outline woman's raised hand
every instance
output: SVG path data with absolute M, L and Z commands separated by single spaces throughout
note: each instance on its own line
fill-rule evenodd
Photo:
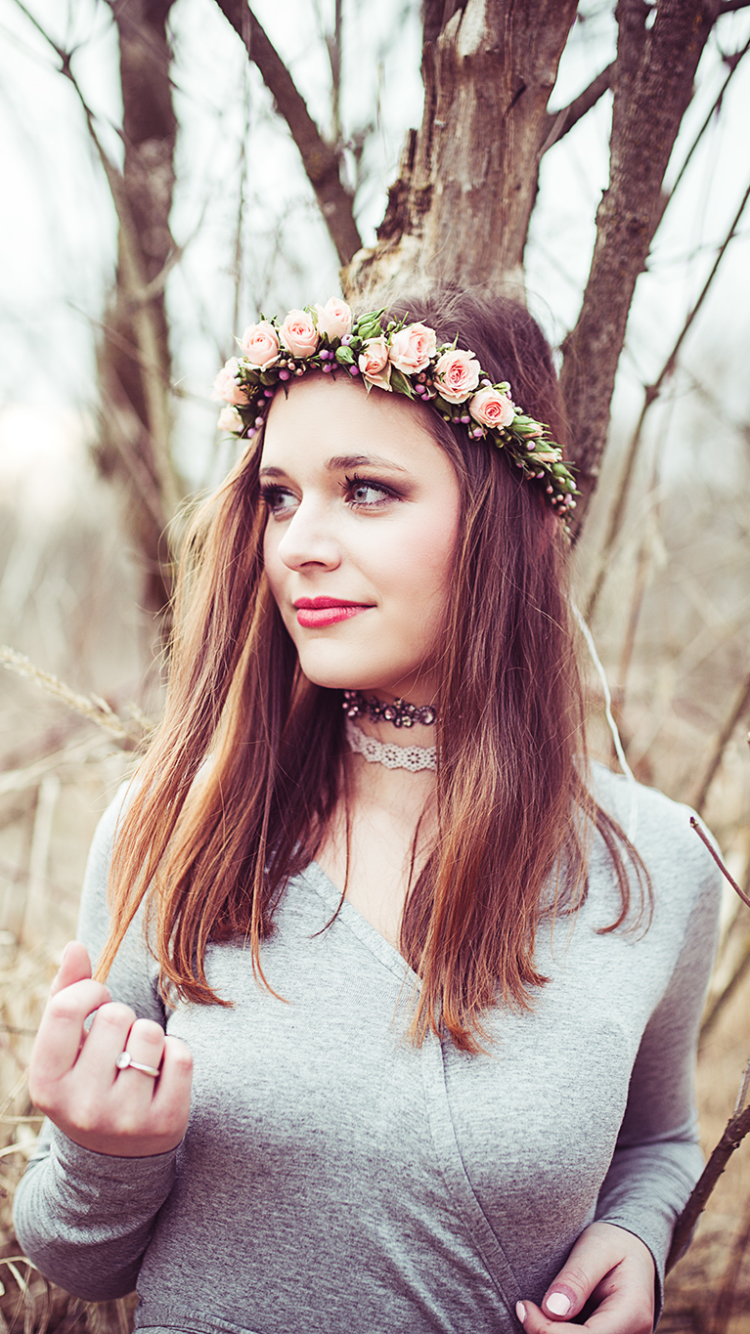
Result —
M 566 1263 L 547 1290 L 541 1308 L 526 1300 L 517 1305 L 517 1313 L 526 1334 L 561 1334 L 565 1331 L 578 1332 L 582 1327 L 596 1334 L 651 1334 L 654 1321 L 654 1262 L 650 1251 L 637 1236 L 615 1225 L 599 1222 L 586 1227 L 571 1251 Z M 570 1323 L 588 1303 L 596 1304 L 584 1323 Z
M 30 1065 L 29 1086 L 32 1100 L 73 1142 L 99 1153 L 125 1157 L 149 1156 L 169 1151 L 181 1141 L 186 1129 L 190 1108 L 192 1057 L 188 1047 L 178 1038 L 167 1036 L 156 1022 L 138 1018 L 129 1006 L 111 1001 L 107 987 L 92 979 L 88 953 L 82 944 L 73 941 L 66 947 L 35 1042 Z M 118 1069 L 117 1060 L 125 1050 L 138 1063 L 160 1070 L 157 1078 L 133 1068 Z M 83 1023 L 93 1012 L 94 1018 L 87 1034 Z

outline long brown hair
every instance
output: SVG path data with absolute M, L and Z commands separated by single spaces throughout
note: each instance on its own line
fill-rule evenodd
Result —
M 496 450 L 434 417 L 434 437 L 452 461 L 459 482 L 462 520 L 439 666 L 436 843 L 408 896 L 401 928 L 400 950 L 422 979 L 412 1032 L 419 1042 L 428 1030 L 448 1033 L 463 1050 L 477 1050 L 484 1012 L 499 1001 L 525 1007 L 545 980 L 534 964 L 535 933 L 545 911 L 574 911 L 585 896 L 588 849 L 594 828 L 604 837 L 620 887 L 621 911 L 609 929 L 622 925 L 630 911 L 629 858 L 642 892 L 648 877 L 626 838 L 588 793 L 583 708 L 567 583 L 566 539 L 539 486 L 525 481 Z M 247 937 L 256 974 L 263 984 L 262 943 L 274 930 L 274 912 L 288 880 L 311 862 L 345 786 L 341 694 L 307 682 L 264 577 L 262 551 L 265 514 L 258 483 L 261 432 L 223 484 L 198 512 L 185 544 L 178 591 L 167 706 L 118 829 L 110 879 L 114 926 L 99 967 L 104 975 L 144 896 L 148 893 L 152 944 L 166 988 L 193 1002 L 227 1004 L 208 985 L 203 960 L 208 942 Z M 509 380 L 514 398 L 565 446 L 566 427 L 549 346 L 531 316 L 514 302 L 455 291 L 392 309 L 434 327 L 439 339 L 471 348 L 493 381 Z

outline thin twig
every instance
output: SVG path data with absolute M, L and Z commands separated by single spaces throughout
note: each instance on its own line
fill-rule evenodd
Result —
M 215 0 L 219 7 L 244 44 L 249 58 L 257 67 L 290 131 L 301 158 L 341 264 L 346 265 L 363 245 L 354 216 L 352 196 L 342 183 L 340 174 L 341 152 L 322 136 L 292 78 L 288 69 L 245 0 Z
M 606 578 L 611 568 L 611 554 L 623 523 L 636 461 L 640 448 L 645 420 L 652 404 L 658 398 L 665 380 L 673 374 L 682 345 L 705 300 L 726 251 L 735 234 L 743 213 L 750 197 L 750 184 L 748 184 L 736 214 L 716 256 L 714 263 L 699 296 L 690 310 L 674 345 L 653 384 L 645 386 L 643 406 L 628 448 L 624 467 L 615 501 L 612 507 L 606 536 L 598 558 L 596 578 L 586 606 L 585 617 L 590 625 Z
M 739 885 L 731 874 L 705 834 L 695 816 L 691 816 L 690 825 L 695 831 L 708 850 L 713 859 L 728 882 L 746 905 L 750 908 L 750 899 Z
M 170 427 L 167 395 L 164 389 L 159 344 L 159 335 L 154 323 L 151 300 L 142 271 L 142 258 L 138 233 L 132 214 L 126 186 L 121 172 L 106 151 L 97 132 L 94 114 L 86 100 L 71 66 L 73 54 L 57 44 L 21 0 L 15 0 L 16 5 L 57 56 L 60 62 L 59 71 L 71 83 L 83 110 L 87 129 L 105 174 L 117 215 L 119 227 L 120 257 L 123 285 L 132 310 L 132 322 L 141 361 L 143 390 L 147 407 L 149 435 L 152 443 L 152 455 L 164 509 L 164 519 L 168 520 L 175 512 L 181 498 L 181 489 L 170 456 Z
M 712 120 L 714 115 L 720 106 L 729 84 L 741 61 L 750 49 L 750 38 L 743 48 L 730 57 L 724 57 L 730 61 L 729 71 L 692 143 L 670 191 L 669 200 L 673 197 L 683 178 L 689 164 L 693 156 Z

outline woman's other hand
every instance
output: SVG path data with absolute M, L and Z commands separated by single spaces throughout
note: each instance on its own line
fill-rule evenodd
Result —
M 560 1334 L 585 1328 L 596 1334 L 651 1334 L 654 1321 L 654 1262 L 650 1251 L 640 1239 L 623 1228 L 608 1223 L 595 1223 L 584 1230 L 570 1253 L 568 1260 L 547 1290 L 541 1308 L 526 1300 L 518 1304 L 517 1314 L 527 1334 Z M 587 1304 L 592 1308 L 583 1326 L 570 1323 Z
M 29 1079 L 30 1094 L 35 1104 L 76 1144 L 99 1153 L 127 1157 L 153 1156 L 174 1148 L 185 1135 L 190 1108 L 192 1056 L 183 1041 L 166 1035 L 156 1022 L 137 1018 L 130 1006 L 111 1001 L 107 987 L 92 979 L 88 953 L 83 945 L 74 941 L 67 946 L 33 1047 Z M 117 1060 L 125 1050 L 135 1062 L 160 1070 L 158 1079 L 133 1068 L 118 1070 Z M 83 1025 L 90 1014 L 95 1015 L 88 1033 Z

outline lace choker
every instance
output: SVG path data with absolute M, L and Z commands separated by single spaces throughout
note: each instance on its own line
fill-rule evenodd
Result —
M 401 768 L 413 772 L 428 770 L 436 771 L 436 747 L 403 746 L 392 743 L 384 743 L 363 733 L 348 716 L 346 720 L 346 740 L 351 751 L 361 755 L 370 763 L 378 763 L 389 769 Z

